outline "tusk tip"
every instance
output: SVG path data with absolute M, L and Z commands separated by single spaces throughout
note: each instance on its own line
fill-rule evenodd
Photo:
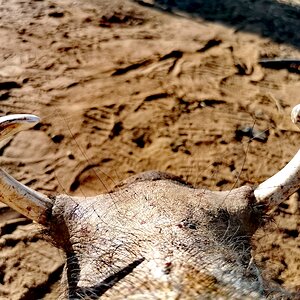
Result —
M 292 110 L 291 115 L 292 122 L 300 128 L 300 104 L 296 105 Z
M 40 122 L 40 118 L 38 116 L 30 114 L 11 114 L 13 115 L 4 116 L 0 117 L 0 140 L 2 140 L 11 135 L 23 130 L 28 129 L 32 127 L 37 123 Z
M 40 118 L 38 116 L 31 114 L 14 114 L 10 115 L 4 116 L 0 118 L 1 121 L 0 122 L 19 123 L 36 123 L 40 122 Z

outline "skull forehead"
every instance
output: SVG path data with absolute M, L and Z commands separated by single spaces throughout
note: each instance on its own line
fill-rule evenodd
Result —
M 56 206 L 63 206 L 67 207 L 67 213 L 66 218 L 72 222 L 78 222 L 89 223 L 94 226 L 101 224 L 113 224 L 116 226 L 120 225 L 125 228 L 130 224 L 149 223 L 150 220 L 157 222 L 156 224 L 164 223 L 170 221 L 180 221 L 186 218 L 191 218 L 204 217 L 206 211 L 212 210 L 206 202 L 206 197 L 205 193 L 210 193 L 207 191 L 194 189 L 166 180 L 161 180 L 157 181 L 145 181 L 132 183 L 114 192 L 101 195 L 96 197 L 78 198 L 72 198 L 70 202 L 67 196 L 58 196 L 56 202 Z
M 170 179 L 168 174 L 151 172 L 138 177 L 133 177 L 126 183 L 118 187 L 115 191 L 95 197 L 80 198 L 63 196 L 57 197 L 53 215 L 61 219 L 61 212 L 63 212 L 63 220 L 74 239 L 77 236 L 81 243 L 85 240 L 106 238 L 130 241 L 128 237 L 144 236 L 152 236 L 163 230 L 166 236 L 172 234 L 174 225 L 183 229 L 196 229 L 198 233 L 205 233 L 208 225 L 214 222 L 218 222 L 220 228 L 227 227 L 227 218 L 233 217 L 240 223 L 248 220 L 251 212 L 249 206 L 252 190 L 246 187 L 225 193 L 192 188 L 174 179 Z

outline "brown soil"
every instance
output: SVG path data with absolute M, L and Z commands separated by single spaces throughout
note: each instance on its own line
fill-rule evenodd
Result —
M 299 147 L 299 130 L 290 123 L 289 114 L 293 105 L 300 103 L 300 83 L 299 68 L 266 69 L 258 63 L 259 58 L 286 57 L 291 58 L 300 57 L 300 14 L 299 1 L 277 1 L 273 0 L 245 1 L 141 1 L 137 3 L 119 0 L 108 1 L 2 0 L 0 8 L 0 114 L 19 113 L 36 113 L 43 121 L 32 130 L 18 134 L 1 145 L 1 165 L 20 181 L 37 190 L 50 194 L 66 193 L 80 195 L 92 195 L 103 192 L 122 179 L 139 172 L 151 169 L 171 172 L 194 184 L 217 190 L 224 190 L 245 184 L 255 185 L 274 173 L 287 163 Z M 40 237 L 38 227 L 2 204 L 0 208 L 0 299 L 56 299 L 59 292 L 58 282 L 63 268 L 63 255 Z M 300 290 L 300 213 L 297 194 L 271 214 L 275 219 L 256 234 L 254 241 L 256 261 L 264 268 L 266 276 L 289 290 Z

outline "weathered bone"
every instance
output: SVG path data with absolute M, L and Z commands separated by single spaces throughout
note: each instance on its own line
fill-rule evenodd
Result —
M 28 129 L 32 127 L 41 120 L 40 119 L 40 118 L 34 115 L 28 114 L 15 114 L 11 115 L 5 116 L 0 117 L 0 141 L 20 131 Z
M 300 129 L 300 104 L 299 104 L 297 105 L 296 105 L 293 109 L 291 113 L 291 118 L 293 123 L 296 124 Z
M 25 186 L 13 178 L 0 168 L 0 201 L 3 202 L 25 216 L 41 224 L 46 225 L 47 223 L 52 204 L 51 200 L 47 197 Z M 22 130 L 27 129 L 35 125 L 40 120 L 37 116 L 25 114 L 16 114 L 14 115 L 0 117 L 0 140 L 2 140 L 13 134 Z
M 254 194 L 258 202 L 262 202 L 267 204 L 273 207 L 284 201 L 286 199 L 300 188 L 300 149 L 286 166 L 273 176 L 262 183 L 255 189 Z M 300 104 L 292 109 L 291 117 L 292 121 L 300 128 Z

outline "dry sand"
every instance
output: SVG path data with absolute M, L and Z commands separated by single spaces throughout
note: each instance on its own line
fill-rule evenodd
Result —
M 300 74 L 295 70 L 262 68 L 257 61 L 261 58 L 286 57 L 300 57 L 300 14 L 299 1 L 140 1 L 136 3 L 118 0 L 108 1 L 0 0 L 0 113 L 36 113 L 43 121 L 32 130 L 20 133 L 1 145 L 1 166 L 22 182 L 33 188 L 48 194 L 66 193 L 80 195 L 93 195 L 104 191 L 120 180 L 141 171 L 153 169 L 171 172 L 194 184 L 217 190 L 224 190 L 245 184 L 255 185 L 274 173 L 287 163 L 299 147 L 299 130 L 290 123 L 289 114 L 293 105 L 300 103 Z M 2 204 L 0 210 L 0 299 L 57 299 L 58 285 L 63 266 L 63 255 L 40 237 L 38 227 Z M 254 244 L 256 261 L 264 268 L 266 276 L 289 290 L 300 290 L 300 214 L 298 196 L 294 195 L 273 213 L 274 220 L 256 234 Z

